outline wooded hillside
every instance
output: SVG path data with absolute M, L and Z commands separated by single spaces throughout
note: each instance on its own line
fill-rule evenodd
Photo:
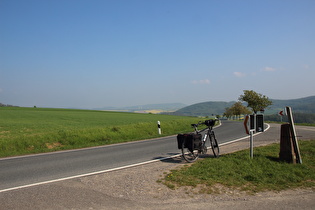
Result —
M 265 119 L 276 121 L 280 121 L 280 117 L 278 115 L 279 111 L 283 110 L 287 106 L 291 107 L 295 116 L 296 122 L 307 123 L 315 123 L 315 96 L 310 96 L 310 97 L 288 100 L 284 100 L 270 99 L 274 103 L 265 110 Z M 230 107 L 235 103 L 235 101 L 227 102 L 219 102 L 209 101 L 211 102 L 206 102 L 194 104 L 183 108 L 176 111 L 171 114 L 177 115 L 190 116 L 205 116 L 220 115 L 222 116 L 225 111 L 225 108 Z

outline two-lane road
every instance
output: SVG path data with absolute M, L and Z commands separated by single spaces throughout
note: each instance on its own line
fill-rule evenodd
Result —
M 180 152 L 177 148 L 176 136 L 171 136 L 148 140 L 99 147 L 67 151 L 56 152 L 36 155 L 22 156 L 10 158 L 4 158 L 0 159 L 0 192 L 32 185 L 75 177 L 112 170 L 123 167 L 127 167 L 131 165 L 140 164 L 151 161 L 164 159 Z M 215 131 L 219 144 L 222 144 L 246 136 L 242 122 L 223 121 L 222 125 L 216 128 Z

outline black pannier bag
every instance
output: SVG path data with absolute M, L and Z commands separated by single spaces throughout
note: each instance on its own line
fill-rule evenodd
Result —
M 177 137 L 178 149 L 182 149 L 183 142 L 185 141 L 184 148 L 188 148 L 190 151 L 194 151 L 192 150 L 200 148 L 201 144 L 201 140 L 202 136 L 201 134 L 188 133 L 190 134 L 178 134 Z

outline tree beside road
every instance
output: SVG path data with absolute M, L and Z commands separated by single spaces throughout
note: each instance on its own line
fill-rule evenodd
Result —
M 245 102 L 247 102 L 247 107 L 250 107 L 254 113 L 257 113 L 259 111 L 263 110 L 269 106 L 272 105 L 272 101 L 266 96 L 256 92 L 252 90 L 244 90 L 244 94 L 239 97 L 239 100 Z

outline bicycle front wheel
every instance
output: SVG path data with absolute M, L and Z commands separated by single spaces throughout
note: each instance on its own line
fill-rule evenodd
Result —
M 214 133 L 213 130 L 210 135 L 210 142 L 212 150 L 213 151 L 214 157 L 219 157 L 219 151 L 220 153 L 219 148 L 219 146 Z
M 192 162 L 196 161 L 199 157 L 199 155 L 198 150 L 194 150 L 192 151 L 187 148 L 185 148 L 185 142 L 183 142 L 181 152 L 182 150 L 182 157 L 188 162 Z

